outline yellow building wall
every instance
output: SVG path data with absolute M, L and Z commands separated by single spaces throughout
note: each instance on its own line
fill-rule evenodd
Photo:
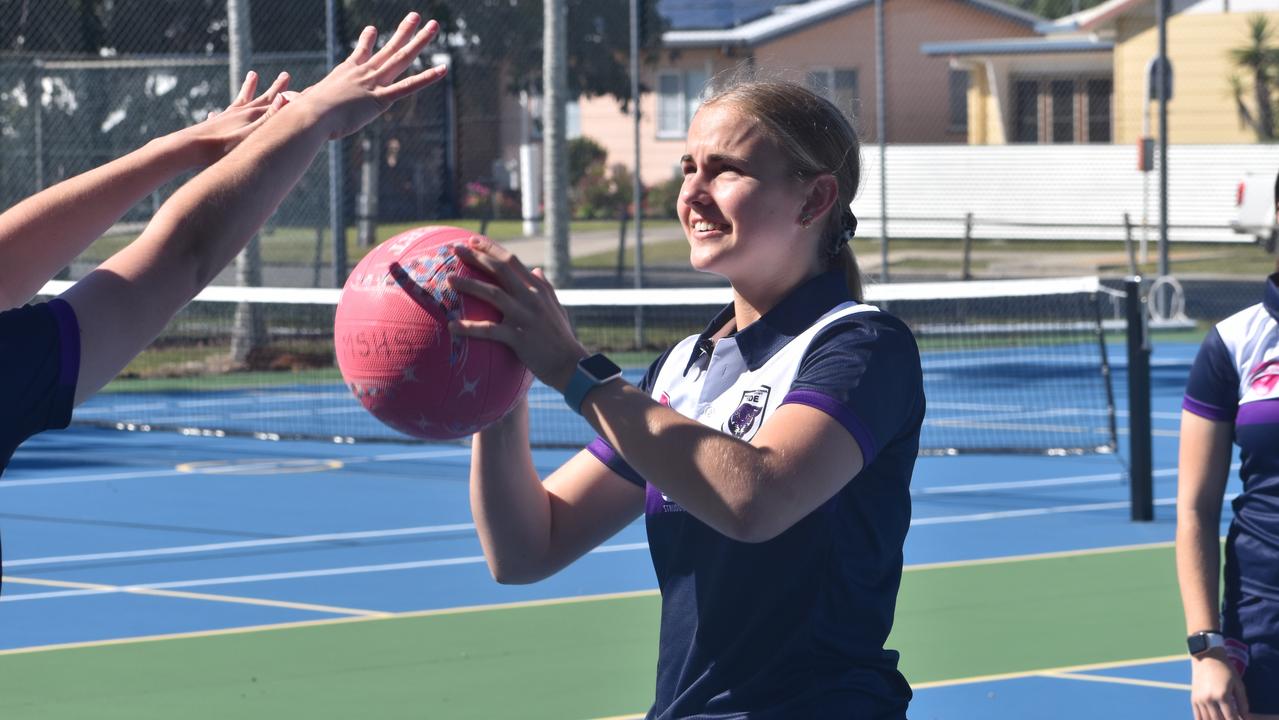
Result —
M 1233 12 L 1229 13 L 1178 13 L 1168 20 L 1168 53 L 1174 69 L 1173 99 L 1168 102 L 1169 141 L 1184 144 L 1252 143 L 1257 141 L 1256 134 L 1239 119 L 1230 82 L 1231 74 L 1244 75 L 1247 104 L 1252 108 L 1250 79 L 1230 61 L 1229 50 L 1245 45 L 1249 42 L 1248 21 L 1255 13 Z M 1115 143 L 1134 144 L 1142 134 L 1146 103 L 1144 99 L 1146 65 L 1157 52 L 1157 29 L 1149 18 L 1125 18 L 1118 23 L 1114 60 L 1115 103 Z M 1157 102 L 1149 104 L 1151 135 L 1158 135 Z M 1265 12 L 1272 24 L 1279 25 L 1279 12 Z

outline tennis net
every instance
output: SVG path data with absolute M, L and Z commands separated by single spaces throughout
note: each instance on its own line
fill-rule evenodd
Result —
M 928 409 L 920 446 L 924 453 L 1007 452 L 1065 454 L 1116 450 L 1115 406 L 1105 339 L 1108 324 L 1120 317 L 1116 294 L 1094 277 L 1044 280 L 924 283 L 869 286 L 866 300 L 903 319 L 915 333 L 921 349 Z M 332 329 L 339 290 L 320 289 L 211 287 L 200 294 L 149 348 L 97 396 L 77 409 L 72 422 L 128 430 L 176 430 L 187 434 L 321 439 L 337 442 L 413 440 L 381 424 L 362 408 L 343 384 L 334 360 Z M 731 299 L 727 288 L 634 290 L 565 290 L 559 294 L 584 345 L 606 352 L 624 368 L 626 379 L 636 383 L 661 350 L 698 331 Z M 536 447 L 572 447 L 587 444 L 594 432 L 554 391 L 536 382 L 529 394 L 531 442 Z M 70 284 L 54 282 L 41 295 L 56 295 Z

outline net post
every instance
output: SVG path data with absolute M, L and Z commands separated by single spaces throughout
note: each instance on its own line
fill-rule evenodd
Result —
M 972 212 L 968 212 L 965 217 L 965 225 L 962 249 L 961 274 L 961 280 L 972 280 L 971 267 L 971 256 L 973 237 L 973 230 L 974 218 Z
M 1131 520 L 1136 521 L 1150 521 L 1154 519 L 1153 502 L 1150 366 L 1150 344 L 1141 293 L 1141 277 L 1135 276 L 1124 281 L 1128 369 L 1128 388 Z

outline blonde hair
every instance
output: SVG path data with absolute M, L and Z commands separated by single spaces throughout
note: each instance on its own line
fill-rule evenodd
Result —
M 792 172 L 801 180 L 828 174 L 836 179 L 838 187 L 836 204 L 825 217 L 820 248 L 828 268 L 842 270 L 852 297 L 860 301 L 863 296 L 863 283 L 851 242 L 858 223 L 850 207 L 860 183 L 861 164 L 859 140 L 850 119 L 830 101 L 798 83 L 779 79 L 760 79 L 739 73 L 729 78 L 709 94 L 702 105 L 724 104 L 759 122 L 762 129 L 778 146 L 790 162 Z

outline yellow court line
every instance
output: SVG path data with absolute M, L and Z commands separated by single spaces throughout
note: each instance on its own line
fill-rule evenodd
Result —
M 93 583 L 4 576 L 3 581 L 7 583 L 88 590 L 97 590 L 142 595 L 272 607 L 356 616 L 379 617 L 391 617 L 393 613 L 378 611 L 247 597 L 139 587 L 110 585 Z
M 1045 677 L 1095 682 L 1119 684 L 1187 691 L 1192 690 L 1192 686 L 1188 684 L 1165 682 L 1140 679 L 1102 676 L 1065 672 L 1047 672 L 1039 674 Z
M 25 654 L 51 651 L 93 648 L 127 644 L 203 638 L 302 628 L 319 627 L 349 623 L 466 614 L 479 612 L 549 606 L 655 596 L 658 591 L 635 591 L 629 592 L 473 606 L 334 618 L 176 633 L 57 644 L 0 650 L 0 656 Z M 3 580 L 7 582 L 11 579 L 6 576 Z
M 1053 673 L 1074 673 L 1095 670 L 1111 669 L 1178 661 L 1188 659 L 1185 654 L 1163 656 L 1068 666 L 968 677 L 911 684 L 912 689 L 922 689 L 1025 678 Z
M 90 641 L 0 650 L 0 656 L 25 653 L 95 647 L 128 643 L 197 638 L 318 626 L 356 621 L 424 617 L 439 615 L 460 614 L 527 607 L 537 607 L 639 597 L 658 596 L 657 589 L 541 600 L 457 607 L 443 609 L 364 615 L 353 617 L 294 622 L 135 637 L 101 641 Z M 1064 551 L 971 560 L 908 565 L 904 568 L 906 572 L 1023 562 L 1034 560 L 1097 555 L 1171 547 L 1173 542 L 1158 542 L 1072 551 Z M 1165 661 L 1182 657 L 1172 656 L 1166 659 L 1127 661 L 1114 665 L 1107 664 L 1043 669 L 931 682 L 912 686 L 923 688 L 992 680 L 1021 678 L 1044 672 L 1077 670 Z M 40 584 L 34 580 L 4 576 L 3 580 L 16 583 Z M 180 597 L 176 591 L 162 591 Z M 56 581 L 40 581 L 56 586 Z M 231 596 L 214 596 L 225 599 Z

